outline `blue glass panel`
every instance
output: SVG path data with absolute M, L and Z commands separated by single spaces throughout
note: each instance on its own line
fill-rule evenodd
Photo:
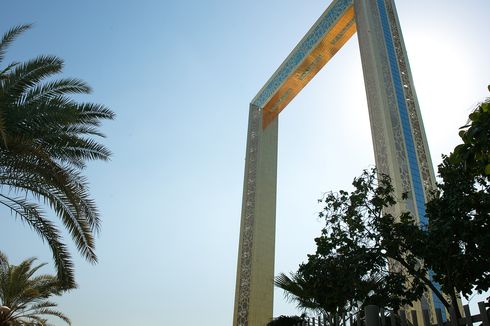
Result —
M 406 103 L 397 60 L 396 53 L 384 2 L 386 0 L 377 0 L 378 9 L 380 14 L 381 23 L 383 30 L 384 39 L 388 54 L 388 59 L 397 101 L 407 153 L 408 160 L 411 173 L 412 183 L 414 190 L 414 195 L 421 227 L 427 227 L 428 221 L 425 212 L 425 201 L 423 193 L 423 188 L 421 180 L 411 128 L 408 111 Z M 437 296 L 432 294 L 435 308 L 440 308 L 443 315 L 443 321 L 447 320 L 444 306 Z M 440 291 L 440 286 L 437 282 L 433 282 L 434 286 Z M 429 275 L 432 282 L 433 271 L 430 271 Z

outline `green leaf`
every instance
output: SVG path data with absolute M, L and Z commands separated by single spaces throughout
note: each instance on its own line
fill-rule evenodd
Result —
M 474 112 L 469 115 L 469 119 L 472 121 L 477 121 L 479 117 L 479 112 L 476 111 Z
M 490 102 L 486 102 L 486 103 L 481 104 L 481 108 L 483 112 L 489 112 L 490 110 Z
M 487 164 L 485 168 L 485 173 L 486 175 L 490 175 L 490 164 Z

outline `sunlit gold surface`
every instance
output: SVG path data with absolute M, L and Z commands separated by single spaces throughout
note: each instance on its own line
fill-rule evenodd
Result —
M 269 123 L 274 120 L 277 116 L 290 102 L 308 83 L 317 73 L 336 53 L 350 38 L 356 31 L 354 9 L 352 5 L 331 29 L 298 67 L 295 71 L 283 84 L 264 106 L 264 112 L 263 116 L 262 127 L 266 128 Z

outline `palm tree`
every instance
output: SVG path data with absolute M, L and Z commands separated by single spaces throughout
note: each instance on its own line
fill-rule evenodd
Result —
M 315 295 L 317 291 L 313 288 L 312 284 L 305 279 L 300 273 L 290 273 L 290 276 L 282 273 L 276 276 L 274 281 L 275 285 L 284 291 L 284 295 L 288 300 L 296 302 L 298 308 L 304 310 L 315 310 L 325 314 L 329 312 L 323 310 L 321 304 L 317 302 Z
M 47 300 L 51 296 L 56 295 L 60 295 L 64 292 L 56 276 L 48 275 L 43 275 L 33 276 L 37 271 L 46 264 L 41 264 L 33 267 L 36 258 L 31 258 L 23 261 L 17 266 L 9 264 L 7 257 L 0 251 L 0 300 L 1 304 L 0 317 L 0 326 L 15 326 L 19 325 L 44 326 L 48 325 L 45 316 L 56 316 L 71 325 L 70 319 L 62 313 L 53 309 L 58 305 Z
M 76 102 L 66 95 L 90 93 L 90 87 L 83 81 L 76 79 L 61 79 L 42 82 L 47 78 L 61 72 L 64 63 L 61 59 L 53 56 L 40 56 L 23 63 L 16 62 L 8 64 L 4 69 L 0 69 L 0 204 L 9 208 L 13 214 L 19 217 L 40 235 L 50 246 L 57 269 L 57 275 L 65 288 L 72 288 L 76 286 L 71 258 L 66 246 L 61 240 L 59 228 L 43 213 L 41 205 L 48 205 L 61 220 L 73 239 L 80 253 L 90 262 L 94 263 L 98 260 L 95 253 L 94 236 L 99 230 L 99 215 L 94 202 L 89 196 L 87 182 L 81 173 L 87 160 L 108 160 L 111 154 L 108 149 L 94 140 L 94 136 L 103 137 L 98 128 L 103 119 L 114 119 L 114 113 L 103 105 Z M 32 26 L 22 25 L 11 29 L 5 34 L 0 42 L 0 65 L 3 60 L 8 47 L 18 35 Z

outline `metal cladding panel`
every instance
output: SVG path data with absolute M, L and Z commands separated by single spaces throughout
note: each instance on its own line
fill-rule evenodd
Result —
M 264 110 L 263 129 L 267 126 L 307 84 L 316 74 L 350 38 L 356 32 L 353 4 L 353 0 L 335 0 L 326 10 L 273 75 L 252 101 L 253 105 Z
M 415 146 L 412 133 L 412 129 L 408 112 L 406 100 L 400 75 L 401 75 L 398 65 L 398 59 L 392 37 L 384 0 L 377 0 L 377 5 L 379 10 L 382 29 L 388 55 L 389 66 L 391 71 L 393 85 L 395 92 L 405 144 L 411 174 L 411 178 L 416 205 L 417 213 L 421 227 L 427 227 L 427 218 L 425 212 L 425 207 L 424 190 L 422 185 Z
M 251 105 L 249 113 L 249 123 L 242 209 L 239 250 L 235 299 L 234 326 L 254 326 L 264 325 L 272 318 L 273 302 L 273 289 L 275 242 L 275 228 L 277 157 L 278 118 L 274 120 L 267 129 L 261 128 L 262 110 Z
M 409 197 L 406 202 L 406 206 L 418 220 L 421 227 L 427 227 L 428 223 L 425 208 L 427 197 L 434 185 L 434 176 L 431 162 L 422 122 L 405 49 L 393 0 L 355 0 L 358 25 L 359 41 L 365 76 L 366 90 L 368 94 L 370 117 L 381 116 L 385 121 L 386 134 L 392 136 L 383 140 L 388 144 L 386 150 L 388 154 L 385 158 L 388 163 L 379 160 L 380 156 L 376 153 L 376 163 L 381 166 L 383 171 L 388 171 L 395 184 L 395 189 L 408 193 Z M 419 304 L 430 306 L 434 315 L 434 308 L 440 308 L 444 312 L 444 307 L 440 301 L 434 294 L 430 293 Z M 369 81 L 374 78 L 377 90 L 370 87 Z M 380 122 L 371 120 L 372 129 Z M 381 141 L 373 132 L 374 143 Z M 377 101 L 371 101 L 374 97 Z M 402 206 L 397 210 L 403 210 Z
M 250 111 L 240 237 L 235 303 L 234 326 L 263 326 L 272 316 L 274 258 L 278 115 L 358 29 L 359 42 L 366 89 L 376 162 L 379 171 L 391 176 L 397 194 L 408 193 L 408 199 L 392 209 L 396 215 L 408 209 L 419 221 L 422 228 L 428 225 L 425 209 L 427 197 L 435 183 L 435 179 L 405 48 L 393 0 L 334 0 L 331 4 L 252 101 Z M 418 309 L 429 304 L 434 317 L 434 308 L 444 308 L 436 296 L 427 294 L 422 300 L 414 304 Z

